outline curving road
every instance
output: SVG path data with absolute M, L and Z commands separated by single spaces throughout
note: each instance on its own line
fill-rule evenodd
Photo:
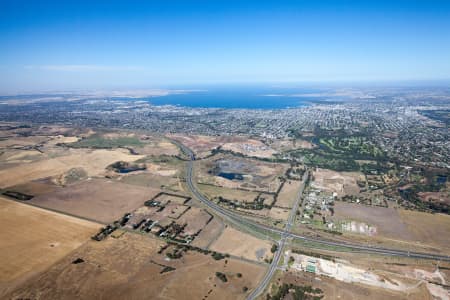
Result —
M 296 214 L 302 198 L 307 179 L 309 178 L 309 170 L 307 170 L 303 179 L 302 184 L 297 195 L 297 197 L 290 212 L 285 228 L 280 241 L 278 243 L 278 248 L 273 257 L 271 264 L 268 269 L 263 278 L 258 285 L 249 295 L 246 299 L 252 300 L 257 298 L 266 288 L 270 282 L 280 262 L 281 257 L 284 251 L 285 245 L 289 236 L 289 232 L 291 228 L 295 221 Z
M 257 288 L 249 295 L 248 299 L 255 299 L 265 288 L 270 281 L 278 265 L 287 238 L 291 238 L 307 242 L 311 242 L 326 246 L 339 247 L 343 247 L 354 250 L 370 253 L 392 256 L 407 257 L 421 259 L 426 259 L 446 261 L 450 261 L 450 256 L 406 251 L 366 245 L 362 245 L 338 241 L 325 240 L 320 238 L 316 238 L 303 236 L 290 232 L 291 227 L 295 218 L 295 214 L 299 204 L 304 187 L 303 185 L 289 216 L 285 229 L 281 229 L 261 224 L 245 218 L 210 201 L 199 191 L 193 182 L 193 171 L 195 156 L 191 149 L 177 141 L 173 140 L 171 141 L 181 148 L 181 149 L 190 159 L 187 164 L 186 183 L 190 191 L 198 200 L 211 209 L 218 215 L 239 227 L 240 226 L 257 228 L 262 231 L 281 235 L 281 239 L 278 243 L 278 250 L 275 254 L 272 262 L 268 270 Z
M 217 214 L 235 224 L 246 225 L 251 227 L 255 227 L 263 231 L 275 233 L 281 235 L 285 234 L 289 237 L 294 239 L 321 244 L 326 246 L 343 247 L 354 250 L 384 255 L 408 257 L 422 259 L 430 259 L 435 260 L 450 261 L 450 256 L 415 252 L 385 248 L 367 245 L 363 245 L 338 241 L 326 240 L 319 238 L 308 237 L 289 232 L 285 233 L 283 229 L 272 227 L 249 220 L 210 201 L 201 193 L 193 183 L 192 177 L 193 171 L 193 163 L 195 157 L 192 151 L 181 143 L 174 141 L 191 159 L 188 163 L 186 181 L 188 187 L 192 194 L 200 201 L 211 209 Z

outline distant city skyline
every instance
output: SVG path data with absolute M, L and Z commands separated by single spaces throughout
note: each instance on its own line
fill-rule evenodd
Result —
M 1 1 L 0 6 L 0 93 L 31 91 L 80 89 L 149 88 L 178 85 L 188 85 L 264 83 L 374 82 L 420 81 L 450 83 L 450 1 L 395 1 L 178 1 Z

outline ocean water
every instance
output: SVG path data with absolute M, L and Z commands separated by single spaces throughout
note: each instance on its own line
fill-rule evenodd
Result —
M 313 101 L 318 101 L 317 97 L 312 98 L 301 94 L 309 94 L 319 92 L 319 90 L 286 88 L 247 88 L 237 87 L 235 88 L 230 87 L 226 88 L 219 88 L 195 90 L 190 92 L 179 94 L 173 94 L 166 96 L 148 98 L 149 102 L 156 105 L 175 105 L 191 107 L 218 108 L 237 108 L 260 109 L 277 109 L 293 107 L 298 107 L 307 105 Z

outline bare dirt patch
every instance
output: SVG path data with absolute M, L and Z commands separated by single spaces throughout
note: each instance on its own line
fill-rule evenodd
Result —
M 278 177 L 286 172 L 288 166 L 284 164 L 280 164 L 264 162 L 258 160 L 238 157 L 230 155 L 220 155 L 206 160 L 198 161 L 198 166 L 196 169 L 196 176 L 199 183 L 211 184 L 233 189 L 238 188 L 249 190 L 265 192 L 275 192 L 281 183 Z
M 194 207 L 191 207 L 186 213 L 182 215 L 178 221 L 181 224 L 187 224 L 183 232 L 188 235 L 192 235 L 196 234 L 201 230 L 212 220 L 213 216 L 206 211 L 206 210 Z
M 212 221 L 207 224 L 200 233 L 194 240 L 192 244 L 199 247 L 208 248 L 211 243 L 222 233 L 222 231 L 225 227 L 225 226 L 222 221 L 217 218 L 213 218 Z
M 398 210 L 402 221 L 415 236 L 416 240 L 432 244 L 445 251 L 448 253 L 450 252 L 450 236 L 449 232 L 450 226 L 450 216 L 442 214 L 432 214 L 406 210 Z
M 42 271 L 84 243 L 99 229 L 100 225 L 98 224 L 51 212 L 31 206 L 0 198 L 0 223 L 1 228 L 0 233 L 1 246 L 0 251 L 0 298 L 17 284 L 32 275 Z
M 424 285 L 420 285 L 415 289 L 411 290 L 406 293 L 387 290 L 380 288 L 359 284 L 342 282 L 335 279 L 323 276 L 318 276 L 314 274 L 303 272 L 286 272 L 281 278 L 281 282 L 287 283 L 291 283 L 295 285 L 304 286 L 308 285 L 314 288 L 320 288 L 324 294 L 324 299 L 343 299 L 354 300 L 365 299 L 384 300 L 388 299 L 415 300 L 431 299 L 429 294 Z
M 289 216 L 290 210 L 290 209 L 281 208 L 277 207 L 272 207 L 269 212 L 269 217 L 273 219 L 282 220 L 287 220 Z
M 298 196 L 299 190 L 301 186 L 301 181 L 287 180 L 284 184 L 281 190 L 278 195 L 275 205 L 280 207 L 291 208 Z
M 127 184 L 153 188 L 165 190 L 166 189 L 170 191 L 180 191 L 179 183 L 179 179 L 175 177 L 160 176 L 158 175 L 146 173 L 139 173 L 137 174 L 128 174 L 125 176 L 121 176 L 116 180 Z
M 262 240 L 247 234 L 239 231 L 231 227 L 227 227 L 223 232 L 221 236 L 210 246 L 211 250 L 218 251 L 224 253 L 228 253 L 235 256 L 242 257 L 252 260 L 258 261 L 262 261 L 266 258 L 270 258 L 272 255 L 270 251 L 272 245 L 269 241 Z
M 376 236 L 401 241 L 406 241 L 414 245 L 428 247 L 428 251 L 436 251 L 450 253 L 450 237 L 447 233 L 450 226 L 450 216 L 442 214 L 433 214 L 408 210 L 390 208 L 367 206 L 359 204 L 340 202 L 335 202 L 335 214 L 333 218 L 341 220 L 352 220 L 362 222 L 375 227 L 377 232 Z
M 334 215 L 335 219 L 360 221 L 376 227 L 377 233 L 383 236 L 398 239 L 409 240 L 414 239 L 414 235 L 410 231 L 407 225 L 405 225 L 400 216 L 399 211 L 393 208 L 375 207 L 358 204 L 348 203 L 337 201 L 339 202 L 335 202 L 335 213 Z
M 357 172 L 338 172 L 326 169 L 317 168 L 312 174 L 313 178 L 311 185 L 312 187 L 333 193 L 335 192 L 340 196 L 351 194 L 358 194 L 360 190 L 357 184 L 357 180 L 364 174 Z
M 249 139 L 244 142 L 226 143 L 222 145 L 222 150 L 228 150 L 233 152 L 240 153 L 246 156 L 255 157 L 266 158 L 270 158 L 278 152 L 271 148 L 260 141 L 256 140 Z
M 159 156 L 160 155 L 179 155 L 180 153 L 179 148 L 173 144 L 165 140 L 157 139 L 155 139 L 150 142 L 146 141 L 146 144 L 138 147 L 133 147 L 133 148 L 137 153 L 145 155 Z
M 178 170 L 174 168 L 170 168 L 162 166 L 157 164 L 151 163 L 146 163 L 147 171 L 153 174 L 167 177 L 176 175 L 178 172 Z

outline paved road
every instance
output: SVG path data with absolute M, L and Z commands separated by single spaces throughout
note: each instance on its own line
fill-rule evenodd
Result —
M 304 176 L 302 184 L 298 192 L 297 197 L 290 212 L 285 228 L 284 232 L 282 235 L 281 239 L 278 243 L 278 248 L 273 257 L 272 262 L 268 269 L 263 278 L 255 289 L 251 292 L 247 298 L 248 300 L 252 300 L 257 298 L 264 291 L 271 280 L 278 267 L 281 258 L 284 251 L 285 246 L 288 236 L 290 230 L 295 221 L 297 211 L 301 201 L 307 179 L 309 176 L 309 171 L 307 171 Z
M 308 237 L 290 232 L 285 232 L 285 230 L 279 228 L 267 226 L 245 218 L 240 215 L 228 210 L 213 202 L 209 201 L 197 188 L 194 184 L 192 179 L 193 171 L 193 164 L 195 157 L 191 150 L 177 141 L 172 141 L 181 148 L 184 153 L 188 155 L 191 159 L 188 163 L 187 167 L 186 182 L 188 187 L 191 192 L 198 200 L 211 209 L 218 215 L 234 224 L 238 226 L 243 226 L 249 228 L 256 228 L 264 232 L 269 232 L 299 240 L 319 244 L 324 246 L 339 247 L 344 247 L 348 249 L 370 253 L 393 256 L 406 257 L 421 259 L 426 259 L 446 261 L 450 261 L 450 256 L 423 253 L 392 249 L 367 245 L 356 244 L 340 241 L 327 240 L 320 238 Z

